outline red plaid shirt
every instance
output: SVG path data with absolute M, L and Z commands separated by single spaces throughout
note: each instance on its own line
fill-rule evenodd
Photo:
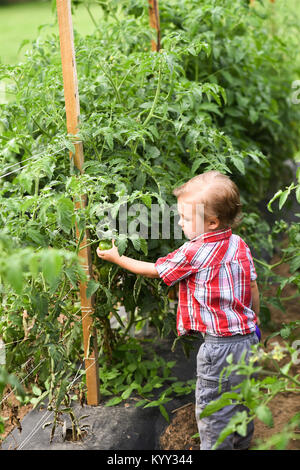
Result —
M 252 308 L 252 301 L 250 280 L 255 280 L 257 276 L 249 247 L 238 235 L 232 234 L 231 228 L 203 234 L 185 243 L 178 249 L 164 257 L 157 259 L 155 266 L 159 275 L 169 287 L 179 281 L 179 294 L 177 316 L 177 330 L 179 335 L 192 334 L 195 330 L 215 336 L 229 336 L 239 334 L 243 335 L 255 331 L 256 316 Z

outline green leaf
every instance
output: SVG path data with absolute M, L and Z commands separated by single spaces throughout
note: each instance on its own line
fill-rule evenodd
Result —
M 77 267 L 74 265 L 72 265 L 65 268 L 64 271 L 69 280 L 73 286 L 73 287 L 77 287 L 78 276 L 77 273 Z
M 35 198 L 32 196 L 26 196 L 24 202 L 20 205 L 20 209 L 21 207 L 23 213 L 29 210 L 34 203 L 35 202 Z
M 148 402 L 146 401 L 148 400 L 144 399 L 139 401 L 135 404 L 135 407 L 139 407 L 144 405 L 144 404 Z
M 49 391 L 47 390 L 45 391 L 40 395 L 32 399 L 31 402 L 34 405 L 33 408 L 36 408 L 38 404 L 40 404 L 46 397 L 49 393 Z
M 65 398 L 67 389 L 69 384 L 67 380 L 65 379 L 63 379 L 60 385 L 58 392 L 56 396 L 56 400 L 55 404 L 58 408 L 60 404 L 61 404 L 64 399 Z
M 31 299 L 33 308 L 35 312 L 35 316 L 36 315 L 38 314 L 39 320 L 43 320 L 44 318 L 48 313 L 49 305 L 48 298 L 46 294 L 41 292 L 37 292 L 36 295 L 32 295 Z
M 148 194 L 144 194 L 141 198 L 144 204 L 149 208 L 151 208 L 152 199 L 150 195 Z
M 75 145 L 71 141 L 66 139 L 65 142 L 65 144 L 66 148 L 72 152 L 72 154 L 75 154 Z
M 280 190 L 276 192 L 269 202 L 268 201 L 267 207 L 270 212 L 274 212 L 273 211 L 271 207 L 272 203 L 279 197 L 281 196 L 282 192 L 282 190 Z
M 135 302 L 137 302 L 141 288 L 143 280 L 142 276 L 140 276 L 138 275 L 136 280 L 134 284 L 133 291 L 133 297 Z
M 135 249 L 135 250 L 140 251 L 141 247 L 141 244 L 140 239 L 137 234 L 134 234 L 129 237 Z
M 57 279 L 62 269 L 63 264 L 61 255 L 57 251 L 53 249 L 49 249 L 42 254 L 41 263 L 42 268 L 42 272 L 46 280 L 49 284 L 53 284 Z
M 240 435 L 244 437 L 246 436 L 247 432 L 247 423 L 245 419 L 244 421 L 236 426 L 236 432 Z
M 253 124 L 258 120 L 259 116 L 259 114 L 256 109 L 255 109 L 251 107 L 250 106 L 249 115 L 251 123 L 253 123 Z
M 128 243 L 128 239 L 127 239 L 126 235 L 121 234 L 118 239 L 116 244 L 118 248 L 118 252 L 121 257 L 124 253 L 126 249 Z
M 69 234 L 72 227 L 73 227 L 75 220 L 74 204 L 73 203 L 70 199 L 64 196 L 58 199 L 56 209 L 57 207 L 57 218 L 58 224 L 61 229 L 68 234 Z
M 6 264 L 5 277 L 11 286 L 15 291 L 15 292 L 19 294 L 22 292 L 23 284 L 23 274 L 22 261 L 18 255 L 14 255 L 9 257 Z
M 86 297 L 89 298 L 97 291 L 100 286 L 100 284 L 93 279 L 90 279 L 88 282 L 86 292 Z
M 240 173 L 245 174 L 245 166 L 243 160 L 239 158 L 235 157 L 231 157 L 232 161 L 235 166 L 239 171 Z
M 284 374 L 288 374 L 289 371 L 292 365 L 292 362 L 285 364 L 281 369 L 282 373 Z
M 148 253 L 148 248 L 147 241 L 142 237 L 140 237 L 136 234 L 134 234 L 129 237 L 132 242 L 135 249 L 135 250 L 140 251 L 142 250 L 145 255 L 149 254 Z
M 34 383 L 32 386 L 32 391 L 35 395 L 39 397 L 42 393 L 41 389 L 36 385 Z
M 122 327 L 123 328 L 125 328 L 125 326 L 120 316 L 116 310 L 114 310 L 116 309 L 112 310 L 112 312 L 111 312 L 118 322 Z
M 290 263 L 290 269 L 292 273 L 296 272 L 300 267 L 300 256 L 298 255 L 299 256 L 295 256 Z
M 151 383 L 147 383 L 143 388 L 142 390 L 142 394 L 148 393 L 153 390 L 153 385 Z
M 146 154 L 151 158 L 155 158 L 159 157 L 160 153 L 159 149 L 157 147 L 148 145 L 147 147 L 146 145 Z
M 141 249 L 145 255 L 146 257 L 148 254 L 148 246 L 147 242 L 144 238 L 140 237 L 140 247 Z
M 39 269 L 39 261 L 38 256 L 34 253 L 27 259 L 29 269 L 31 274 L 34 278 L 38 275 Z
M 167 411 L 163 405 L 161 405 L 160 404 L 159 409 L 162 415 L 166 420 L 169 424 L 170 420 L 169 416 L 167 412 Z
M 272 427 L 273 425 L 273 417 L 270 408 L 265 405 L 260 405 L 256 408 L 255 412 L 258 418 L 265 424 L 269 427 Z
M 124 391 L 121 396 L 123 400 L 124 399 L 125 400 L 129 398 L 133 390 L 133 389 L 134 388 L 130 387 Z
M 110 150 L 112 151 L 114 146 L 113 139 L 113 137 L 111 133 L 105 133 L 104 137 L 106 142 L 107 142 L 108 145 Z
M 235 432 L 238 432 L 238 430 L 243 433 L 244 433 L 245 428 L 245 424 L 243 423 L 247 423 L 247 419 L 248 419 L 246 410 L 242 412 L 238 412 L 233 416 L 232 417 L 227 425 L 221 432 L 217 440 L 212 449 L 213 450 L 217 449 L 220 444 L 226 439 L 226 437 Z M 240 435 L 244 435 L 246 434 L 242 434 Z
M 27 235 L 28 233 L 29 238 L 37 244 L 41 246 L 46 246 L 46 240 L 44 236 L 37 230 L 33 228 L 29 227 L 27 230 Z
M 283 312 L 285 312 L 285 309 L 281 302 L 280 298 L 276 297 L 269 297 L 267 302 L 279 309 Z
M 285 203 L 290 193 L 290 192 L 291 191 L 287 190 L 283 192 L 282 192 L 279 199 L 279 209 L 281 209 Z
M 232 398 L 238 398 L 238 394 L 235 393 L 231 396 L 230 394 L 229 396 L 224 394 L 220 397 L 220 399 L 212 401 L 208 404 L 200 414 L 200 419 L 209 416 L 215 412 L 232 403 Z
M 146 403 L 148 404 L 143 407 L 145 408 L 149 408 L 153 407 L 160 406 L 160 404 L 159 400 L 155 400 L 153 401 L 149 402 L 151 403 Z
M 280 329 L 280 334 L 283 339 L 287 339 L 290 336 L 292 329 L 287 325 Z
M 146 174 L 143 172 L 139 172 L 135 180 L 134 184 L 134 188 L 138 190 L 141 190 L 143 187 L 146 181 Z
M 128 364 L 127 368 L 129 372 L 134 372 L 136 370 L 137 366 L 137 364 L 133 363 L 129 364 Z
M 114 406 L 118 404 L 123 401 L 123 398 L 121 397 L 115 397 L 113 398 L 106 403 L 105 406 Z
M 23 170 L 17 177 L 17 179 L 23 190 L 29 193 L 30 195 L 32 187 L 34 179 L 32 174 L 27 173 L 26 170 Z
M 203 163 L 203 159 L 199 158 L 198 158 L 196 159 L 195 159 L 192 165 L 191 172 L 194 174 L 202 163 Z

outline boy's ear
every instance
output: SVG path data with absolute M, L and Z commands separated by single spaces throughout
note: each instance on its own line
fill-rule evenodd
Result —
M 209 228 L 212 230 L 217 230 L 220 226 L 220 221 L 218 217 L 214 217 L 210 219 L 209 224 Z

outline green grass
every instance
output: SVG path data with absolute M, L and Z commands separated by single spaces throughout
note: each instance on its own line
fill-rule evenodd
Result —
M 20 46 L 24 40 L 32 41 L 41 35 L 44 36 L 50 33 L 58 33 L 58 27 L 56 19 L 56 10 L 52 11 L 51 1 L 46 1 L 42 2 L 32 2 L 21 4 L 0 6 L 0 62 L 4 64 L 9 64 L 14 65 L 21 61 L 31 44 L 27 44 L 20 50 Z M 73 17 L 73 27 L 80 33 L 84 35 L 91 33 L 95 28 L 92 20 L 85 6 L 80 6 L 74 10 Z M 101 17 L 101 11 L 100 7 L 95 5 L 91 7 L 91 11 L 96 20 Z

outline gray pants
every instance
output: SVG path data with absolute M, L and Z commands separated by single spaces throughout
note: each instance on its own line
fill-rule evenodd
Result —
M 219 398 L 224 391 L 229 391 L 231 387 L 239 384 L 245 377 L 235 374 L 231 374 L 228 378 L 222 377 L 222 389 L 220 394 L 219 389 L 219 380 L 220 374 L 224 367 L 229 366 L 225 358 L 232 353 L 234 363 L 238 362 L 242 355 L 243 351 L 247 350 L 246 360 L 248 360 L 251 346 L 259 342 L 258 338 L 255 333 L 244 335 L 237 335 L 229 337 L 214 337 L 209 335 L 205 335 L 205 341 L 201 344 L 197 357 L 197 379 L 195 396 L 196 400 L 195 412 L 201 443 L 200 450 L 210 450 L 218 438 L 221 431 L 228 423 L 231 418 L 238 411 L 248 410 L 243 405 L 232 405 L 226 406 L 207 417 L 199 419 L 199 415 L 208 403 Z M 231 434 L 222 442 L 218 448 L 224 450 L 245 449 L 249 447 L 254 429 L 252 420 L 247 429 L 247 435 L 243 437 L 236 433 Z

